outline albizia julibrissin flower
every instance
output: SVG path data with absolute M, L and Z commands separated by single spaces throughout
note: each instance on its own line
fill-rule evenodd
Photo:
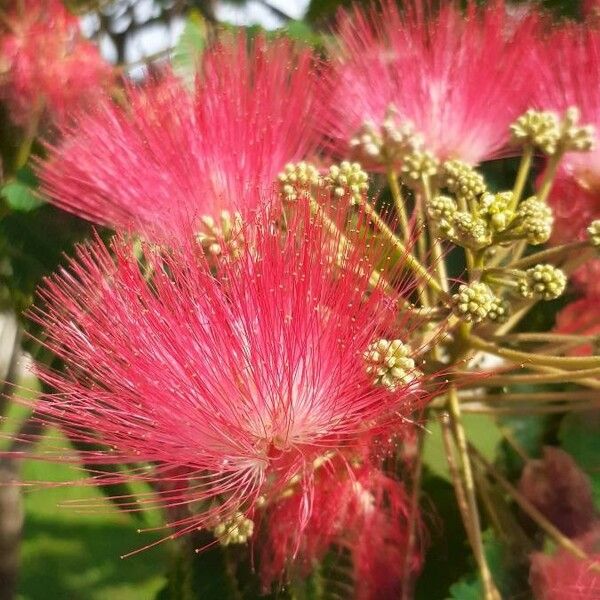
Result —
M 259 37 L 251 42 L 242 34 L 234 38 L 226 38 L 204 53 L 194 91 L 190 94 L 175 77 L 171 76 L 146 88 L 129 90 L 129 106 L 124 107 L 108 99 L 101 102 L 94 114 L 84 114 L 64 129 L 61 141 L 50 149 L 50 157 L 41 170 L 42 189 L 54 204 L 96 222 L 115 227 L 140 229 L 157 235 L 172 235 L 183 214 L 187 219 L 207 215 L 217 219 L 222 210 L 248 212 L 255 208 L 256 189 L 272 185 L 278 173 L 288 161 L 300 159 L 310 154 L 317 145 L 317 136 L 312 125 L 315 76 L 311 51 L 297 48 L 288 40 L 282 39 L 269 43 Z
M 354 597 L 360 600 L 400 597 L 404 578 L 415 573 L 421 567 L 422 553 L 418 546 L 408 563 L 408 573 L 405 573 L 409 531 L 410 499 L 403 484 L 385 473 L 368 461 L 348 466 L 332 458 L 323 462 L 316 471 L 311 515 L 299 538 L 297 530 L 298 517 L 302 509 L 302 495 L 291 490 L 289 495 L 276 503 L 266 514 L 262 526 L 266 531 L 266 539 L 261 543 L 262 551 L 260 563 L 261 576 L 267 590 L 273 581 L 280 581 L 284 567 L 305 578 L 328 552 L 332 551 L 332 560 L 340 563 L 335 574 L 343 573 L 354 589 Z
M 14 122 L 22 126 L 46 114 L 55 122 L 61 120 L 72 111 L 95 100 L 110 84 L 113 78 L 112 67 L 101 56 L 96 46 L 82 37 L 77 18 L 68 12 L 59 0 L 25 0 L 11 3 L 13 7 L 4 15 L 2 31 L 0 35 L 0 98 L 7 103 Z
M 480 10 L 470 1 L 464 14 L 457 2 L 445 2 L 437 12 L 430 0 L 409 0 L 400 8 L 390 0 L 383 0 L 377 9 L 357 10 L 342 16 L 339 22 L 340 47 L 335 49 L 323 104 L 322 126 L 336 153 L 347 153 L 349 143 L 366 126 L 380 127 L 390 112 L 399 128 L 396 137 L 403 135 L 402 127 L 408 120 L 424 138 L 425 146 L 441 159 L 459 159 L 474 164 L 497 154 L 508 141 L 508 126 L 525 108 L 527 83 L 522 62 L 534 41 L 530 35 L 533 18 L 529 16 L 516 26 L 501 0 L 495 1 Z
M 366 435 L 400 422 L 426 399 L 417 371 L 403 362 L 395 370 L 387 363 L 395 385 L 379 385 L 365 363 L 365 351 L 397 322 L 394 304 L 369 285 L 370 273 L 358 233 L 352 249 L 344 246 L 343 258 L 325 257 L 321 250 L 332 242 L 330 231 L 302 207 L 288 220 L 288 234 L 283 236 L 267 211 L 241 233 L 246 250 L 222 254 L 217 279 L 203 261 L 202 250 L 190 244 L 160 256 L 156 247 L 146 248 L 144 269 L 128 244 L 117 239 L 112 245 L 116 258 L 99 242 L 80 248 L 70 266 L 45 282 L 40 295 L 44 303 L 32 315 L 45 328 L 49 346 L 67 365 L 61 373 L 38 369 L 38 376 L 57 391 L 40 399 L 35 408 L 40 418 L 58 423 L 73 439 L 106 445 L 107 451 L 91 450 L 85 456 L 86 464 L 152 464 L 151 470 L 123 471 L 123 477 L 136 477 L 158 487 L 157 505 L 189 506 L 190 514 L 171 524 L 179 534 L 200 527 L 212 527 L 238 511 L 251 516 L 258 503 L 278 496 L 295 476 L 303 497 L 298 529 L 310 518 L 314 461 L 327 452 L 350 448 Z M 112 476 L 98 476 L 94 482 L 112 481 Z

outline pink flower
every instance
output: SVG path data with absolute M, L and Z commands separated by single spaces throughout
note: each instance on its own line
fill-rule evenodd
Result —
M 398 597 L 402 589 L 408 538 L 410 500 L 402 483 L 390 477 L 368 462 L 358 466 L 351 466 L 331 458 L 316 471 L 311 515 L 300 537 L 297 530 L 298 516 L 302 509 L 302 494 L 294 493 L 276 503 L 266 515 L 268 534 L 263 546 L 261 574 L 266 587 L 279 578 L 285 567 L 305 577 L 334 545 L 340 565 L 336 571 L 344 572 L 354 582 L 355 598 L 361 600 Z M 421 553 L 417 545 L 417 552 L 409 564 L 410 575 L 419 570 L 421 563 Z
M 346 252 L 343 264 L 323 258 L 322 249 L 332 240 L 329 232 L 302 207 L 289 218 L 285 237 L 278 228 L 274 213 L 261 213 L 255 225 L 241 231 L 246 251 L 222 255 L 216 279 L 203 260 L 203 252 L 191 242 L 162 256 L 154 246 L 145 248 L 147 267 L 141 270 L 138 256 L 119 238 L 112 245 L 116 258 L 99 241 L 79 249 L 76 260 L 46 283 L 41 292 L 43 303 L 32 316 L 47 329 L 48 345 L 68 366 L 62 373 L 38 369 L 39 378 L 56 389 L 56 394 L 42 397 L 35 408 L 41 418 L 59 423 L 73 439 L 104 444 L 107 450 L 90 450 L 85 463 L 115 464 L 147 462 L 154 468 L 121 475 L 147 481 L 161 490 L 155 503 L 166 506 L 189 506 L 191 513 L 172 524 L 181 534 L 199 527 L 208 527 L 238 511 L 252 516 L 260 498 L 277 498 L 296 476 L 301 482 L 302 509 L 297 530 L 310 520 L 314 461 L 326 453 L 349 450 L 363 438 L 400 422 L 425 400 L 425 391 L 410 377 L 392 388 L 376 385 L 363 357 L 372 342 L 381 338 L 386 323 L 397 322 L 397 311 L 376 289 L 367 294 L 370 269 L 364 258 L 366 240 L 356 235 L 354 250 Z
M 382 0 L 380 10 L 356 11 L 339 20 L 341 47 L 334 59 L 329 78 L 329 94 L 324 101 L 323 115 L 324 133 L 331 138 L 334 151 L 340 154 L 347 153 L 350 140 L 366 122 L 380 127 L 390 106 L 396 110 L 398 123 L 410 121 L 416 130 L 424 135 L 425 146 L 442 159 L 456 158 L 474 164 L 497 155 L 508 141 L 508 126 L 526 107 L 525 93 L 527 86 L 523 58 L 531 47 L 531 17 L 517 23 L 507 13 L 503 2 L 499 0 L 480 10 L 470 1 L 465 15 L 454 1 L 442 3 L 439 12 L 435 12 L 429 0 L 411 0 L 402 11 L 392 1 Z
M 598 280 L 598 269 L 600 261 L 591 261 L 595 271 L 590 275 L 590 268 L 577 272 L 579 280 L 586 275 L 583 284 L 596 294 L 591 294 L 570 303 L 559 312 L 556 319 L 555 331 L 566 334 L 595 335 L 600 335 L 600 319 L 598 313 L 598 305 L 600 301 L 600 293 Z M 591 355 L 595 352 L 591 342 L 574 348 L 570 351 L 575 354 Z
M 597 569 L 600 565 L 600 528 L 597 528 L 575 542 L 589 554 L 590 558 L 586 560 L 579 559 L 565 550 L 560 550 L 553 556 L 549 556 L 539 553 L 533 555 L 529 579 L 533 589 L 535 600 L 598 600 L 600 596 L 600 574 Z
M 0 98 L 8 104 L 12 118 L 18 125 L 24 125 L 46 113 L 54 122 L 63 120 L 69 113 L 83 105 L 90 105 L 111 83 L 113 76 L 112 67 L 104 61 L 95 45 L 83 39 L 80 33 L 77 18 L 69 13 L 59 0 L 25 0 L 19 3 L 13 3 L 14 8 L 7 13 L 5 21 L 6 29 L 0 37 Z
M 92 115 L 83 115 L 71 126 L 64 129 L 62 142 L 51 149 L 50 156 L 41 173 L 44 191 L 56 205 L 96 222 L 116 227 L 141 229 L 154 235 L 173 235 L 183 214 L 187 220 L 207 215 L 217 218 L 222 210 L 237 210 L 246 213 L 256 208 L 256 189 L 271 186 L 286 162 L 303 158 L 316 148 L 317 137 L 312 126 L 314 76 L 311 52 L 294 48 L 290 41 L 282 39 L 270 44 L 261 38 L 254 41 L 248 53 L 246 36 L 223 41 L 204 54 L 194 93 L 190 95 L 176 78 L 170 77 L 143 90 L 130 89 L 128 108 L 105 99 Z

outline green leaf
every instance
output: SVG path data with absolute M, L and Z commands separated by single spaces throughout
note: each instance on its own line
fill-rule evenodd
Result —
M 206 39 L 207 33 L 206 24 L 201 14 L 195 10 L 191 10 L 187 17 L 184 29 L 175 47 L 172 62 L 175 71 L 187 84 L 192 85 L 196 74 L 198 64 L 206 45 Z
M 1 190 L 1 194 L 10 208 L 16 211 L 27 212 L 31 211 L 41 206 L 44 202 L 37 192 L 37 179 L 31 169 L 27 166 L 20 169 L 14 178 L 5 183 Z

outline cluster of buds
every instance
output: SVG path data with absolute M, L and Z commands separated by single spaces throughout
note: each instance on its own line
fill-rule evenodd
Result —
M 422 181 L 426 178 L 435 176 L 438 172 L 439 166 L 439 162 L 433 154 L 427 150 L 415 150 L 404 157 L 403 163 L 400 169 L 400 175 L 404 184 L 411 188 L 418 187 Z
M 343 161 L 338 165 L 332 165 L 324 179 L 325 186 L 332 190 L 334 196 L 338 198 L 349 198 L 352 204 L 358 204 L 362 198 L 366 195 L 369 186 L 368 181 L 368 175 L 357 162 L 351 163 L 347 161 Z
M 397 339 L 393 340 L 381 339 L 371 343 L 364 353 L 365 369 L 368 375 L 372 376 L 375 385 L 383 386 L 393 392 L 400 387 L 409 385 L 421 376 L 420 371 L 416 368 L 412 350 L 410 346 Z
M 489 317 L 492 312 L 496 316 L 501 302 L 494 294 L 489 286 L 482 282 L 475 282 L 470 284 L 462 284 L 459 288 L 457 293 L 453 295 L 453 309 L 455 313 L 460 319 L 470 323 L 479 323 Z
M 222 546 L 245 544 L 253 534 L 254 530 L 254 522 L 250 519 L 240 512 L 236 512 L 233 516 L 219 523 L 213 530 L 214 535 Z
M 222 254 L 226 250 L 230 252 L 232 256 L 240 256 L 243 246 L 242 233 L 242 216 L 237 212 L 232 214 L 225 210 L 221 212 L 218 224 L 211 216 L 205 216 L 200 219 L 200 230 L 196 235 L 196 239 L 208 256 L 216 257 Z
M 398 122 L 397 117 L 397 112 L 394 107 L 390 105 L 380 127 L 372 121 L 367 121 L 349 142 L 354 154 L 359 160 L 363 160 L 368 163 L 375 163 L 386 166 L 398 166 L 402 164 L 406 156 L 421 148 L 423 141 L 422 135 L 417 132 L 410 121 Z
M 563 271 L 549 264 L 538 264 L 522 273 L 519 279 L 519 293 L 523 298 L 541 300 L 553 300 L 562 295 L 566 287 L 567 281 L 567 277 Z
M 443 186 L 445 187 L 459 199 L 464 201 L 468 204 L 473 202 L 487 191 L 487 188 L 483 176 L 469 165 L 459 160 L 451 160 L 443 163 L 441 173 Z
M 283 171 L 278 175 L 278 180 L 282 197 L 286 202 L 293 202 L 310 194 L 312 188 L 319 185 L 321 180 L 317 169 L 311 164 L 303 161 L 298 163 L 289 163 L 285 166 Z
M 594 220 L 587 229 L 589 240 L 592 246 L 596 248 L 600 248 L 600 220 Z
M 570 106 L 566 111 L 562 119 L 556 113 L 549 111 L 539 111 L 530 109 L 511 126 L 513 140 L 517 143 L 538 148 L 545 154 L 549 156 L 575 151 L 580 152 L 587 152 L 593 147 L 594 127 L 589 125 L 582 126 L 578 124 L 580 116 L 579 109 Z

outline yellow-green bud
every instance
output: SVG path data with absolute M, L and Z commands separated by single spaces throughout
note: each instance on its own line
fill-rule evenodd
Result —
M 539 200 L 534 196 L 522 202 L 517 209 L 514 229 L 516 234 L 524 238 L 529 244 L 536 245 L 542 244 L 548 241 L 552 232 L 552 228 L 554 221 L 552 210 L 546 203 Z
M 492 291 L 487 284 L 480 282 L 468 284 L 462 284 L 457 293 L 453 295 L 453 308 L 456 315 L 463 320 L 469 322 L 478 323 L 487 318 L 493 306 L 496 299 Z
M 557 298 L 564 292 L 567 282 L 567 277 L 563 271 L 549 264 L 539 264 L 524 272 L 519 281 L 519 293 L 525 298 L 532 298 L 544 300 L 552 300 Z
M 580 152 L 586 152 L 591 150 L 594 144 L 595 128 L 591 125 L 586 125 L 582 126 L 578 124 L 580 116 L 580 111 L 575 107 L 571 107 L 566 110 L 561 129 L 561 136 L 560 141 L 565 151 L 571 152 L 575 151 Z
M 472 249 L 478 250 L 490 245 L 492 241 L 491 233 L 484 220 L 469 213 L 458 211 L 453 215 L 450 225 L 451 229 L 446 235 L 458 245 Z
M 254 530 L 254 525 L 253 521 L 240 512 L 236 512 L 233 516 L 217 525 L 213 530 L 214 535 L 222 546 L 227 546 L 235 544 L 245 544 L 252 535 Z
M 497 323 L 502 323 L 506 321 L 510 315 L 511 309 L 509 302 L 507 300 L 497 297 L 495 297 L 492 303 L 489 311 L 487 317 L 490 320 Z
M 483 176 L 470 166 L 459 160 L 451 160 L 445 162 L 442 169 L 444 185 L 453 193 L 469 202 L 476 200 L 480 196 L 487 190 Z
M 207 255 L 216 256 L 222 254 L 224 244 L 233 255 L 239 255 L 243 244 L 242 235 L 242 217 L 237 211 L 232 215 L 229 211 L 223 210 L 220 215 L 220 219 L 218 224 L 211 216 L 205 216 L 200 219 L 200 231 L 196 234 L 196 238 Z
M 588 234 L 590 243 L 596 248 L 600 248 L 600 220 L 594 220 L 587 229 Z
M 285 166 L 283 171 L 278 175 L 278 180 L 283 199 L 290 202 L 295 201 L 300 197 L 309 194 L 312 187 L 318 185 L 320 181 L 318 170 L 311 164 L 303 161 L 298 163 L 289 163 Z
M 500 232 L 504 231 L 509 225 L 514 217 L 514 213 L 511 207 L 513 196 L 512 190 L 495 194 L 487 193 L 482 196 L 480 200 L 479 207 L 480 215 L 485 217 L 493 231 Z
M 405 156 L 401 169 L 401 176 L 404 183 L 410 187 L 415 187 L 423 178 L 435 176 L 438 171 L 439 162 L 430 151 L 416 150 Z
M 523 145 L 530 144 L 541 149 L 546 155 L 553 155 L 556 151 L 561 135 L 561 130 L 558 114 L 548 111 L 539 111 L 531 109 L 517 119 L 510 127 L 514 141 Z
M 457 210 L 456 202 L 451 198 L 447 196 L 436 196 L 426 203 L 426 208 L 428 216 L 434 221 L 439 223 L 445 221 L 449 223 Z
M 366 373 L 373 378 L 374 384 L 386 387 L 391 391 L 395 391 L 399 387 L 410 385 L 423 374 L 416 368 L 410 346 L 397 339 L 393 340 L 380 339 L 371 343 L 363 355 Z
M 368 176 L 366 172 L 362 170 L 361 165 L 356 162 L 352 163 L 344 161 L 338 165 L 332 165 L 329 170 L 328 174 L 325 178 L 325 184 L 332 189 L 334 195 L 339 198 L 349 197 L 352 203 L 358 203 L 364 197 L 368 190 Z

